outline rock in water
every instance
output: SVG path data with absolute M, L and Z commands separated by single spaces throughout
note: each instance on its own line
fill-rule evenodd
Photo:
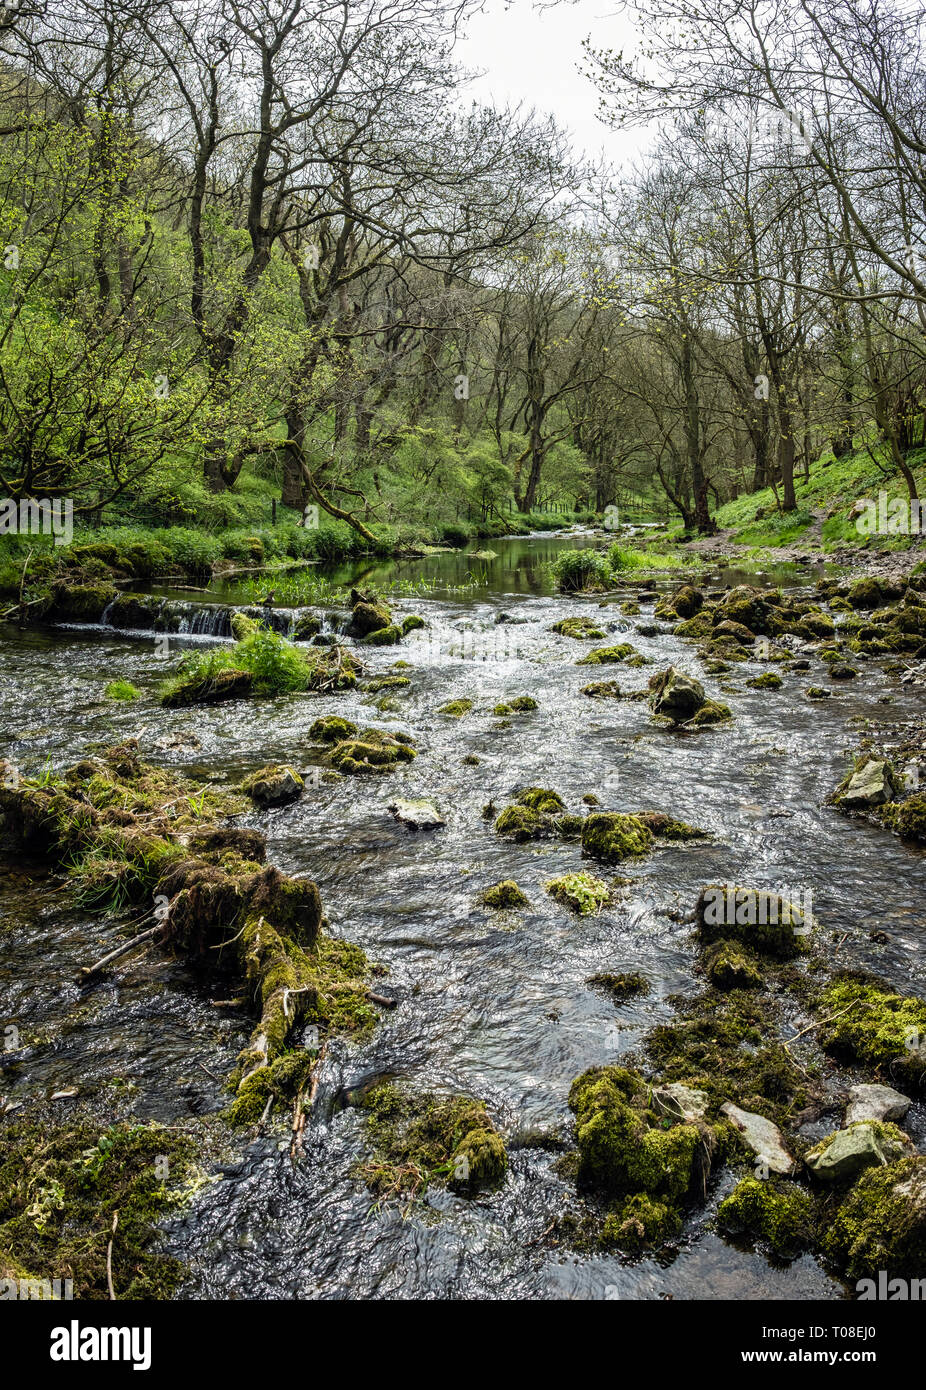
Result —
M 886 760 L 870 758 L 857 767 L 836 793 L 837 804 L 848 810 L 869 808 L 891 802 L 897 791 L 891 767 Z
M 693 717 L 707 701 L 703 686 L 697 680 L 680 672 L 671 666 L 651 679 L 649 685 L 651 692 L 649 702 L 653 713 L 669 718 L 676 723 L 684 722 Z
M 416 830 L 425 830 L 443 827 L 446 823 L 435 804 L 425 799 L 414 800 L 398 799 L 389 805 L 389 809 L 398 820 Z
M 850 1102 L 846 1116 L 846 1126 L 862 1121 L 898 1122 L 904 1119 L 912 1103 L 911 1099 L 890 1087 L 879 1084 L 860 1084 L 850 1088 Z
M 744 1111 L 730 1101 L 721 1106 L 721 1113 L 725 1115 L 739 1132 L 746 1145 L 762 1160 L 766 1163 L 770 1171 L 782 1175 L 788 1175 L 794 1170 L 794 1161 L 786 1150 L 781 1132 L 773 1122 L 762 1116 Z
M 871 1121 L 862 1121 L 835 1133 L 811 1150 L 805 1160 L 816 1178 L 829 1182 L 844 1182 L 852 1180 L 865 1170 L 872 1167 L 880 1167 L 914 1155 L 915 1151 L 912 1141 L 894 1126 Z
M 267 766 L 253 774 L 242 783 L 242 790 L 250 796 L 259 806 L 266 808 L 282 806 L 296 800 L 304 790 L 304 781 L 293 768 L 285 766 Z

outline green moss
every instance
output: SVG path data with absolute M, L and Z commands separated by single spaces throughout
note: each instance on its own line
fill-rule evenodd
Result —
M 820 1044 L 829 1052 L 887 1073 L 893 1079 L 908 1077 L 912 1080 L 923 1076 L 926 1071 L 926 1000 L 913 996 L 902 996 L 881 985 L 856 976 L 846 975 L 836 978 L 824 991 L 820 1000 L 820 1011 L 826 1021 L 819 1031 Z
M 716 884 L 702 888 L 696 908 L 699 938 L 707 944 L 725 939 L 736 942 L 760 954 L 787 959 L 807 952 L 814 921 L 812 915 L 800 904 L 787 900 L 780 893 L 732 885 Z
M 651 830 L 638 817 L 617 813 L 594 812 L 585 818 L 582 839 L 583 853 L 606 860 L 619 860 L 644 856 L 651 850 L 654 838 Z
M 416 1199 L 431 1185 L 448 1186 L 465 1196 L 502 1181 L 507 1167 L 506 1149 L 482 1101 L 463 1095 L 413 1094 L 390 1083 L 378 1086 L 364 1099 L 364 1107 L 369 1113 L 369 1131 L 374 1151 L 373 1157 L 358 1167 L 358 1174 L 380 1198 L 399 1196 Z
M 396 626 L 391 624 L 374 630 L 362 639 L 363 644 L 371 646 L 385 646 L 398 644 L 402 640 L 403 630 Z
M 619 684 L 615 681 L 597 681 L 582 687 L 581 693 L 591 698 L 609 698 L 620 699 L 622 694 Z
M 309 731 L 309 738 L 316 742 L 328 744 L 334 744 L 355 737 L 358 731 L 357 725 L 351 721 L 338 716 L 325 716 L 314 721 Z
M 571 617 L 559 621 L 549 629 L 553 632 L 577 640 L 599 640 L 604 638 L 605 633 L 588 618 L 578 617 Z
M 555 815 L 565 811 L 565 803 L 559 794 L 553 790 L 540 787 L 531 787 L 523 790 L 518 794 L 517 800 L 518 804 L 545 815 Z
M 900 802 L 892 802 L 883 806 L 877 813 L 883 824 L 903 838 L 926 841 L 926 793 L 917 793 Z
M 702 1132 L 696 1124 L 673 1124 L 647 1110 L 649 1088 L 638 1074 L 618 1066 L 594 1067 L 577 1078 L 570 1089 L 569 1104 L 576 1117 L 576 1135 L 581 1161 L 580 1175 L 607 1190 L 630 1193 L 642 1192 L 673 1200 L 683 1197 L 691 1184 L 696 1151 L 702 1142 Z
M 675 1205 L 655 1199 L 647 1193 L 641 1192 L 628 1197 L 614 1207 L 605 1218 L 600 1241 L 605 1246 L 615 1246 L 632 1255 L 644 1249 L 662 1244 L 679 1234 L 682 1228 L 681 1214 Z
M 733 718 L 732 712 L 728 706 L 720 702 L 708 699 L 687 723 L 686 727 L 692 727 L 696 728 L 708 726 L 728 721 Z
M 782 1258 L 793 1257 L 812 1243 L 815 1221 L 815 1207 L 812 1198 L 802 1189 L 752 1177 L 744 1178 L 718 1208 L 717 1223 L 721 1230 L 734 1235 L 745 1234 L 766 1243 L 774 1254 Z
M 333 767 L 343 774 L 352 775 L 389 772 L 400 762 L 412 760 L 418 755 L 402 735 L 392 735 L 376 730 L 361 730 L 356 738 L 349 738 L 337 744 L 329 755 Z
M 548 882 L 545 887 L 549 895 L 559 902 L 581 915 L 596 915 L 611 901 L 612 893 L 608 883 L 585 872 L 580 872 L 563 876 Z
M 549 822 L 542 814 L 519 805 L 513 805 L 504 809 L 495 820 L 494 828 L 497 834 L 521 842 L 540 837 L 549 831 Z
M 637 973 L 623 973 L 601 972 L 588 977 L 587 983 L 608 993 L 615 1002 L 621 1003 L 630 998 L 649 993 L 651 983 L 644 975 Z
M 636 654 L 633 645 L 626 643 L 594 649 L 575 664 L 582 665 L 590 665 L 613 664 L 619 663 Z
M 399 675 L 377 677 L 369 681 L 364 688 L 366 693 L 374 694 L 384 689 L 408 688 L 411 684 L 410 678 Z
M 463 716 L 470 712 L 473 707 L 473 701 L 469 699 L 458 699 L 450 702 L 439 708 L 438 713 L 458 718 Z
M 736 942 L 724 939 L 715 942 L 704 952 L 703 965 L 706 976 L 715 987 L 722 990 L 743 989 L 758 989 L 763 987 L 763 977 L 756 963 Z
M 766 672 L 759 676 L 747 680 L 746 683 L 749 687 L 760 690 L 767 689 L 776 689 L 781 687 L 783 683 L 782 678 L 774 672 Z
M 538 708 L 538 703 L 532 696 L 522 695 L 515 698 L 508 702 L 510 710 L 517 713 L 522 713 L 534 711 Z
M 86 1119 L 62 1127 L 23 1119 L 3 1126 L 3 1156 L 0 1165 L 0 1261 L 39 1272 L 41 1279 L 72 1279 L 76 1299 L 108 1299 L 107 1251 L 112 1241 L 111 1267 L 113 1287 L 118 1300 L 170 1298 L 183 1277 L 183 1265 L 155 1250 L 158 1218 L 182 1201 L 194 1173 L 194 1142 L 177 1128 L 119 1123 L 103 1128 Z
M 800 1069 L 782 1044 L 776 1041 L 777 1027 L 774 1000 L 755 991 L 736 990 L 721 994 L 711 990 L 692 999 L 677 1000 L 677 1019 L 654 1028 L 645 1038 L 645 1051 L 664 1081 L 678 1081 L 705 1090 L 715 1108 L 729 1099 L 748 1111 L 758 1112 L 783 1125 L 791 1113 L 807 1104 L 813 1095 L 813 1068 Z
M 402 634 L 406 635 L 412 631 L 425 628 L 426 624 L 423 618 L 418 615 L 408 615 L 403 619 L 401 627 Z
M 482 903 L 488 907 L 504 909 L 516 908 L 529 905 L 528 899 L 514 880 L 505 880 L 486 889 L 481 896 Z
M 886 1271 L 891 1276 L 922 1277 L 926 1264 L 926 1159 L 918 1155 L 892 1165 L 871 1169 L 863 1174 L 829 1222 L 823 1242 L 823 1251 L 855 1279 Z

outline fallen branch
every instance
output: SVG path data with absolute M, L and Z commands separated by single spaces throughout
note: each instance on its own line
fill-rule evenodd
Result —
M 80 974 L 82 979 L 87 979 L 100 971 L 113 962 L 126 955 L 140 945 L 152 940 L 161 932 L 163 924 L 159 922 L 153 927 L 135 936 L 91 965 L 82 968 Z

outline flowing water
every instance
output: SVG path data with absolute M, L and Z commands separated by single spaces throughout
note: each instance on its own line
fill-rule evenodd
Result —
M 428 625 L 395 648 L 362 649 L 371 676 L 407 660 L 412 684 L 384 714 L 370 695 L 296 696 L 177 711 L 107 701 L 103 689 L 117 675 L 151 695 L 187 644 L 224 635 L 235 588 L 154 597 L 188 607 L 186 632 L 170 639 L 168 657 L 150 630 L 123 634 L 106 627 L 2 633 L 0 640 L 0 753 L 30 773 L 75 762 L 89 746 L 135 736 L 149 759 L 224 783 L 274 760 L 312 771 L 311 722 L 328 713 L 412 735 L 420 756 L 387 777 L 314 783 L 295 805 L 241 819 L 267 833 L 269 862 L 318 882 L 333 932 L 357 942 L 390 973 L 377 987 L 399 999 L 368 1043 L 330 1047 L 301 1163 L 288 1158 L 288 1125 L 238 1147 L 212 1181 L 165 1230 L 164 1246 L 191 1266 L 182 1296 L 194 1298 L 840 1298 L 846 1291 L 809 1256 L 784 1266 L 724 1242 L 708 1225 L 733 1179 L 721 1176 L 671 1252 L 637 1261 L 575 1253 L 550 1243 L 549 1230 L 575 1189 L 555 1173 L 556 1154 L 530 1144 L 531 1131 L 568 1131 L 569 1084 L 584 1068 L 626 1056 L 650 1027 L 673 1016 L 668 995 L 696 990 L 692 931 L 666 914 L 690 909 L 702 884 L 723 879 L 773 887 L 808 885 L 840 963 L 873 968 L 902 989 L 923 992 L 926 853 L 877 828 L 844 819 L 823 805 L 859 737 L 853 718 L 885 716 L 878 697 L 892 694 L 891 720 L 922 714 L 922 697 L 869 663 L 827 701 L 809 703 L 801 692 L 821 673 L 790 674 L 781 690 L 749 691 L 744 679 L 767 667 L 739 665 L 729 694 L 703 675 L 695 650 L 670 634 L 639 636 L 656 593 L 639 594 L 641 617 L 623 617 L 619 601 L 556 597 L 545 563 L 574 537 L 491 542 L 498 558 L 479 563 L 457 554 L 329 573 L 330 578 L 370 584 L 392 577 L 454 586 L 477 574 L 477 588 L 396 599 L 397 613 L 419 612 Z M 247 1018 L 212 1004 L 216 992 L 181 965 L 150 954 L 125 961 L 93 989 L 74 983 L 80 966 L 105 952 L 119 924 L 75 909 L 36 867 L 8 861 L 0 873 L 2 1018 L 19 1027 L 23 1045 L 3 1055 L 2 1091 L 15 1103 L 77 1086 L 83 1094 L 127 1093 L 135 1116 L 176 1124 L 225 1107 L 222 1082 L 250 1029 Z M 502 1190 L 468 1200 L 434 1190 L 408 1215 L 389 1203 L 378 1210 L 350 1170 L 366 1152 L 362 1112 L 343 1103 L 344 1092 L 383 1074 L 483 1097 L 508 1141 L 510 1170 Z M 707 842 L 661 848 L 632 870 L 631 892 L 595 918 L 577 918 L 545 895 L 546 880 L 581 867 L 576 843 L 514 846 L 497 838 L 482 808 L 537 783 L 557 789 L 574 812 L 592 792 L 607 810 L 661 809 L 710 831 Z M 579 692 L 590 679 L 616 677 L 624 688 L 643 687 L 651 669 L 576 667 L 585 646 L 548 631 L 555 620 L 584 613 L 661 666 L 675 660 L 732 705 L 734 724 L 694 735 L 653 728 L 644 703 L 590 700 Z M 618 1007 L 584 983 L 595 971 L 640 971 L 652 982 L 650 995 Z M 411 832 L 387 811 L 395 796 L 433 798 L 448 823 L 436 832 Z M 478 906 L 481 889 L 504 878 L 516 878 L 532 906 L 515 915 Z M 497 701 L 532 694 L 540 708 L 503 724 L 491 714 Z M 812 585 L 815 572 L 793 567 L 749 581 Z M 924 1147 L 926 1107 L 918 1097 L 908 1127 Z M 476 702 L 462 721 L 436 712 L 457 697 Z M 729 569 L 702 581 L 708 590 L 743 579 Z M 343 620 L 325 610 L 332 631 Z

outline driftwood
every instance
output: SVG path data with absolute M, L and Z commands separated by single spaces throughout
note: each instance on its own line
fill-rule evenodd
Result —
M 138 946 L 154 939 L 162 930 L 163 924 L 159 922 L 154 926 L 138 934 L 91 965 L 82 968 L 80 974 L 82 979 L 87 979 L 130 952 Z

